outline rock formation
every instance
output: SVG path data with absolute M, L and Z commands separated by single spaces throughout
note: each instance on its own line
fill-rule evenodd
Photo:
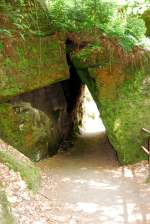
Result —
M 101 117 L 106 128 L 108 137 L 114 148 L 117 152 L 119 160 L 122 164 L 135 162 L 140 160 L 146 158 L 140 147 L 140 146 L 146 142 L 146 136 L 142 135 L 141 128 L 150 128 L 150 117 L 149 113 L 150 101 L 150 73 L 149 52 L 140 48 L 135 47 L 132 52 L 126 53 L 117 44 L 116 40 L 110 40 L 101 34 L 97 33 L 96 40 L 88 34 L 84 34 L 75 38 L 74 34 L 54 33 L 53 28 L 45 9 L 41 7 L 39 3 L 31 0 L 26 1 L 17 7 L 17 1 L 12 0 L 8 2 L 3 0 L 0 6 L 0 20 L 2 25 L 0 39 L 0 137 L 29 157 L 33 160 L 37 161 L 45 157 L 49 154 L 52 155 L 57 152 L 58 147 L 61 141 L 68 138 L 73 128 L 75 119 L 74 115 L 81 93 L 82 83 L 87 85 L 101 113 Z M 69 49 L 66 58 L 66 42 Z M 95 47 L 95 41 L 100 45 Z
M 127 55 L 112 41 L 104 37 L 100 42 L 99 48 L 89 47 L 83 49 L 73 55 L 72 59 L 80 77 L 84 83 L 88 86 L 95 101 L 100 111 L 103 122 L 106 128 L 107 134 L 110 141 L 114 148 L 117 152 L 119 160 L 122 164 L 133 163 L 146 158 L 143 151 L 141 149 L 141 145 L 146 143 L 147 136 L 144 135 L 141 130 L 144 127 L 149 129 L 150 125 L 149 113 L 150 83 L 150 74 L 149 53 L 141 49 L 136 49 Z

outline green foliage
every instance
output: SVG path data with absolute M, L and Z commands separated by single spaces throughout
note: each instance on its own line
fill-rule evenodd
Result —
M 72 32 L 87 32 L 95 34 L 98 31 L 105 33 L 108 36 L 112 38 L 117 38 L 119 43 L 124 49 L 126 51 L 130 51 L 134 45 L 138 45 L 144 37 L 146 31 L 145 26 L 140 14 L 150 5 L 149 1 L 143 1 L 142 4 L 137 0 L 132 1 L 132 3 L 127 1 L 127 3 L 123 5 L 119 5 L 117 0 L 112 0 L 50 0 L 45 3 L 40 0 L 17 0 L 13 3 L 7 2 L 6 0 L 2 0 L 0 4 L 0 10 L 5 12 L 8 16 L 14 27 L 10 29 L 2 26 L 0 29 L 0 33 L 4 34 L 10 37 L 14 34 L 19 34 L 24 40 L 27 34 L 31 34 L 39 36 L 45 36 L 50 34 L 55 31 Z M 42 2 L 41 7 L 39 2 Z
M 5 20 L 8 21 L 12 24 L 10 28 L 9 23 L 5 22 L 3 24 L 3 19 L 0 30 L 0 34 L 6 35 L 10 37 L 14 35 L 16 36 L 16 34 L 21 36 L 23 39 L 30 34 L 32 34 L 40 36 L 44 36 L 48 35 L 51 31 L 50 29 L 51 25 L 50 20 L 48 17 L 48 15 L 47 11 L 43 9 L 37 0 L 17 0 L 13 2 L 4 0 L 1 0 L 0 5 L 0 11 L 9 19 Z M 8 28 L 5 27 L 9 26 L 8 27 Z
M 143 20 L 143 19 L 136 17 L 129 17 L 127 20 L 127 24 L 126 26 L 125 33 L 129 34 L 138 39 L 139 39 L 143 38 L 146 32 L 146 29 L 145 24 Z
M 103 0 L 85 0 L 87 1 L 79 0 L 71 0 L 67 1 L 63 0 L 52 0 L 49 4 L 48 8 L 51 20 L 56 29 L 61 30 L 79 32 L 84 30 L 88 31 L 92 31 L 96 29 L 96 28 L 103 29 L 103 25 L 108 22 L 110 18 L 113 14 L 113 12 L 115 9 L 115 4 L 102 1 Z
M 123 35 L 119 38 L 118 42 L 120 46 L 124 49 L 124 51 L 128 53 L 132 50 L 133 46 L 136 46 L 134 45 L 138 42 L 137 41 L 132 35 Z
M 55 28 L 62 31 L 62 30 L 66 30 L 67 26 L 66 17 L 66 8 L 64 0 L 53 0 L 53 4 L 51 6 L 49 10 L 50 10 L 50 18 Z
M 94 53 L 95 49 L 97 51 L 95 52 L 100 52 L 101 51 L 101 47 L 100 44 L 96 43 L 94 44 L 89 44 L 88 47 L 87 47 L 78 53 L 78 57 L 79 57 L 82 62 L 83 60 L 83 62 L 87 60 L 87 58 L 91 56 L 92 52 Z
M 12 33 L 7 29 L 0 28 L 0 33 L 1 35 L 5 35 L 9 37 L 12 37 Z
M 90 21 L 91 26 L 92 24 L 92 31 L 93 29 L 93 28 L 97 28 L 101 30 L 105 31 L 105 27 L 107 23 L 108 23 L 115 13 L 116 11 L 116 5 L 114 1 L 110 1 L 94 0 L 87 0 L 89 1 L 85 1 L 85 10 L 87 14 L 88 21 Z
M 125 51 L 130 51 L 134 45 L 138 45 L 140 39 L 145 37 L 146 28 L 144 22 L 139 15 L 140 6 L 135 0 L 135 4 L 130 5 L 130 4 L 120 5 L 119 6 L 115 0 L 111 1 L 101 0 L 67 0 L 69 1 L 61 0 L 51 0 L 48 6 L 51 21 L 53 25 L 57 31 L 76 32 L 84 32 L 84 31 L 92 33 L 96 33 L 97 30 L 107 34 L 109 37 L 118 38 L 119 44 L 123 47 Z M 146 2 L 143 7 L 146 6 Z

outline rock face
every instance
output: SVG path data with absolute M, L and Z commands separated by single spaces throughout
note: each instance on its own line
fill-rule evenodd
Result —
M 0 99 L 1 101 L 9 99 L 13 96 L 36 89 L 67 79 L 69 75 L 64 48 L 64 40 L 60 38 L 56 35 L 46 36 L 46 30 L 44 33 L 45 26 L 44 28 L 39 25 L 38 32 L 33 25 L 35 21 L 31 22 L 31 27 L 29 27 L 28 20 L 31 17 L 33 20 L 35 16 L 35 11 L 39 15 L 38 20 L 41 19 L 41 11 L 36 9 L 36 5 L 34 5 L 34 1 L 25 1 L 27 2 L 31 2 L 32 7 L 26 7 L 29 5 L 23 6 L 13 7 L 13 4 L 3 3 L 3 8 L 1 5 L 0 11 L 2 12 L 2 16 L 0 16 L 2 27 L 1 29 L 0 42 Z M 14 11 L 19 13 L 18 18 L 14 18 Z M 19 19 L 20 17 L 23 18 L 21 22 Z M 13 16 L 14 20 L 10 17 Z M 26 12 L 22 11 L 26 9 Z M 32 13 L 32 8 L 34 10 Z
M 69 81 L 70 74 L 65 51 L 65 38 L 63 34 L 52 34 L 52 27 L 45 7 L 44 11 L 38 1 L 26 0 L 22 3 L 18 0 L 8 2 L 4 0 L 0 4 L 0 11 L 3 12 L 0 18 L 2 25 L 0 40 L 0 137 L 8 143 L 16 148 L 34 161 L 37 161 L 49 155 L 53 155 L 57 152 L 60 142 L 68 138 L 72 132 L 73 124 L 73 112 L 76 105 L 76 98 L 80 89 L 81 80 L 77 84 L 75 80 Z M 74 87 L 70 87 L 70 82 Z
M 67 139 L 70 134 L 73 127 L 73 123 L 72 112 L 75 107 L 71 108 L 71 111 L 67 111 L 67 101 L 64 94 L 68 88 L 68 84 L 66 90 L 63 90 L 63 86 L 66 85 L 64 80 L 64 83 L 59 83 L 37 90 L 32 91 L 32 92 L 19 95 L 4 103 L 4 102 L 0 104 L 0 137 L 10 144 L 18 149 L 27 156 L 31 158 L 32 160 L 37 161 L 47 156 L 48 155 L 52 155 L 56 153 L 61 140 Z
M 51 120 L 42 112 L 32 107 L 30 103 L 24 102 L 22 102 L 17 104 L 13 105 L 9 103 L 0 105 L 0 111 L 1 117 L 0 121 L 1 129 L 1 138 L 5 140 L 12 145 L 17 148 L 23 153 L 27 156 L 31 158 L 32 160 L 37 161 L 41 158 L 45 157 L 48 153 L 48 146 L 50 142 L 51 146 L 52 147 L 54 143 L 52 142 L 55 142 L 55 137 L 52 131 L 51 132 L 52 127 Z
M 9 99 L 14 96 L 40 88 L 69 78 L 69 74 L 68 69 L 65 58 L 64 51 L 64 45 L 59 42 L 55 35 L 51 37 L 46 37 L 41 39 L 39 38 L 31 37 L 25 40 L 25 41 L 17 38 L 15 39 L 4 39 L 0 41 L 2 48 L 0 51 L 0 98 L 1 102 Z
M 0 21 L 1 25 L 0 32 L 0 137 L 36 162 L 49 154 L 52 155 L 57 152 L 58 146 L 61 141 L 67 139 L 71 132 L 74 125 L 75 115 L 81 92 L 82 80 L 88 87 L 100 111 L 110 141 L 118 153 L 118 157 L 121 163 L 131 163 L 146 158 L 140 147 L 146 140 L 147 136 L 141 133 L 141 128 L 150 128 L 150 117 L 149 113 L 150 101 L 150 62 L 146 52 L 139 49 L 135 49 L 127 55 L 122 50 L 116 43 L 110 41 L 102 35 L 97 37 L 98 42 L 100 39 L 100 46 L 92 45 L 95 37 L 88 34 L 81 38 L 77 36 L 77 40 L 69 33 L 67 42 L 63 34 L 53 33 L 53 28 L 45 8 L 40 6 L 39 1 L 29 0 L 22 1 L 18 0 L 9 0 L 11 1 L 2 0 L 0 4 Z M 78 48 L 75 52 L 71 52 L 72 58 L 66 58 L 65 43 L 71 45 L 74 40 L 72 51 L 77 47 Z M 79 47 L 81 39 L 84 39 L 83 43 Z M 69 77 L 69 66 L 70 72 L 73 76 Z M 147 25 L 149 20 L 145 16 Z M 78 79 L 77 72 L 81 80 Z M 87 46 L 90 41 L 91 45 Z
M 0 137 L 35 161 L 39 160 L 49 154 L 51 155 L 56 152 L 60 141 L 63 135 L 61 132 L 65 118 L 66 114 L 66 104 L 64 94 L 61 85 L 57 84 L 47 88 L 43 88 L 49 85 L 69 78 L 69 71 L 66 58 L 65 51 L 64 37 L 57 34 L 52 35 L 51 32 L 49 19 L 46 13 L 37 1 L 27 0 L 22 3 L 19 1 L 7 1 L 3 0 L 0 4 L 0 11 L 2 12 L 0 16 L 1 25 L 0 44 Z
M 150 116 L 149 112 L 150 104 L 150 63 L 143 50 L 136 51 L 127 56 L 122 54 L 122 59 L 121 56 L 119 47 L 118 54 L 115 46 L 109 42 L 109 48 L 105 45 L 107 45 L 105 40 L 104 46 L 102 45 L 95 49 L 90 47 L 82 50 L 79 52 L 74 54 L 73 60 L 78 72 L 79 76 L 88 87 L 91 92 L 100 111 L 102 119 L 106 128 L 109 139 L 114 148 L 117 152 L 120 162 L 124 164 L 136 162 L 147 157 L 146 156 L 141 149 L 141 145 L 146 143 L 147 136 L 140 131 L 144 127 L 148 129 L 150 128 Z

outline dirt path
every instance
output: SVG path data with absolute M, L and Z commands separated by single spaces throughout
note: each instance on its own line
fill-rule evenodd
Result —
M 144 183 L 147 174 L 145 162 L 132 166 L 124 167 L 120 167 L 116 159 L 115 155 L 104 134 L 93 136 L 87 136 L 81 137 L 76 140 L 75 145 L 70 152 L 66 152 L 60 153 L 53 157 L 39 163 L 38 165 L 42 170 L 44 178 L 43 184 L 41 190 L 42 194 L 49 198 L 52 205 L 51 214 L 52 219 L 56 220 L 56 223 L 73 224 L 134 224 L 150 224 L 150 185 Z

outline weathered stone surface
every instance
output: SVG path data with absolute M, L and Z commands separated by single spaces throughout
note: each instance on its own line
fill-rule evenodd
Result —
M 0 6 L 0 12 L 3 12 L 0 16 L 1 25 L 0 46 L 0 101 L 4 101 L 22 93 L 28 92 L 35 89 L 41 88 L 50 84 L 58 82 L 65 79 L 69 78 L 69 75 L 64 48 L 64 39 L 57 34 L 49 36 L 46 32 L 49 28 L 49 26 L 43 27 L 42 24 L 45 24 L 48 19 L 43 21 L 41 17 L 41 11 L 36 8 L 35 1 L 26 1 L 26 5 L 21 7 L 17 1 L 10 1 L 9 4 L 4 1 Z M 30 8 L 30 3 L 28 6 L 28 2 L 32 3 Z M 19 15 L 15 17 L 14 14 Z M 41 19 L 43 22 L 41 24 Z
M 62 80 L 67 79 L 69 75 L 68 70 L 65 59 L 64 51 L 56 37 L 48 37 L 42 39 L 40 44 L 40 39 L 31 38 L 24 41 L 16 39 L 17 40 L 8 40 L 8 49 L 7 47 L 7 42 L 0 40 L 4 47 L 0 54 L 0 101 L 11 98 L 16 95 L 49 85 Z
M 16 148 L 27 156 L 31 158 L 32 160 L 37 161 L 41 158 L 45 157 L 48 153 L 49 143 L 53 151 L 53 148 L 56 143 L 55 139 L 56 137 L 52 128 L 51 118 L 49 117 L 41 111 L 31 106 L 31 104 L 26 102 L 21 102 L 17 104 L 4 103 L 0 105 L 0 134 L 1 138 Z
M 63 136 L 65 130 L 62 126 L 66 125 L 67 108 L 62 88 L 56 84 L 56 85 L 49 88 L 42 88 L 69 78 L 69 72 L 65 52 L 65 39 L 62 35 L 56 34 L 52 34 L 52 28 L 46 10 L 42 8 L 38 1 L 28 0 L 23 1 L 17 0 L 16 1 L 10 0 L 11 1 L 2 0 L 0 3 L 0 21 L 1 25 L 0 32 L 0 137 L 30 158 L 36 161 L 48 155 L 48 154 L 53 155 L 57 150 L 59 143 Z
M 146 158 L 145 154 L 141 149 L 141 145 L 146 143 L 147 136 L 140 131 L 144 127 L 150 130 L 150 116 L 149 112 L 150 104 L 150 64 L 148 59 L 148 63 L 144 65 L 142 60 L 146 58 L 146 55 L 140 56 L 141 52 L 132 53 L 127 61 L 126 58 L 120 58 L 116 55 L 109 54 L 110 49 L 107 50 L 101 47 L 96 50 L 84 49 L 74 55 L 73 60 L 79 75 L 84 82 L 89 88 L 100 111 L 102 119 L 106 128 L 109 139 L 114 148 L 117 152 L 119 160 L 122 164 L 131 163 Z M 139 55 L 140 60 L 136 62 L 136 55 Z M 85 59 L 83 56 L 88 52 Z
M 11 100 L 12 103 L 15 104 L 22 102 L 31 103 L 32 107 L 43 112 L 51 121 L 52 128 L 54 131 L 56 136 L 56 145 L 65 134 L 67 124 L 69 125 L 67 121 L 68 116 L 67 111 L 67 104 L 66 100 L 62 86 L 62 83 L 57 83 L 46 87 L 45 87 L 41 89 L 35 90 L 31 92 L 16 96 L 16 97 Z
M 63 87 L 65 84 L 64 82 L 51 85 L 47 87 L 14 97 L 9 102 L 0 104 L 0 137 L 30 158 L 35 161 L 37 161 L 49 155 L 54 155 L 57 151 L 61 141 L 65 140 L 71 135 L 74 121 L 72 115 L 76 102 L 73 101 L 76 96 L 72 96 L 71 101 L 67 105 L 67 101 L 65 97 Z M 69 91 L 65 94 L 70 94 L 70 90 L 67 81 L 65 91 Z M 67 106 L 71 110 L 68 112 Z

